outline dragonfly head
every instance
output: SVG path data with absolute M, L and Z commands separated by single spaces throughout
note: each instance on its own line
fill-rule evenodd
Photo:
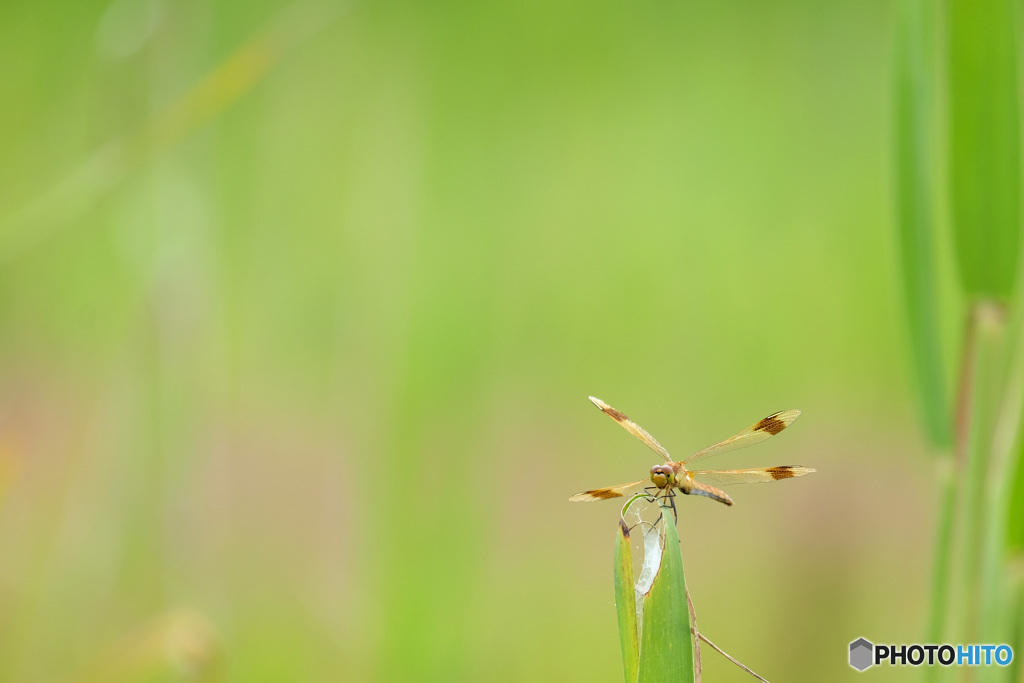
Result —
M 672 467 L 665 465 L 656 465 L 651 468 L 651 479 L 654 485 L 660 489 L 673 486 L 675 483 L 675 473 Z

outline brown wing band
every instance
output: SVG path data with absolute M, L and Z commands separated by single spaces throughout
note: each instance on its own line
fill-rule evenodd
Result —
M 795 477 L 794 468 L 791 466 L 778 466 L 769 468 L 766 471 L 771 475 L 774 480 L 778 480 L 782 479 Z
M 763 419 L 753 427 L 753 431 L 762 431 L 774 436 L 786 428 L 786 423 L 778 419 L 777 417 L 779 413 L 776 413 Z

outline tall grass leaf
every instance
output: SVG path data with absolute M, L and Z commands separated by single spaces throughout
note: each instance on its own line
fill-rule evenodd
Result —
M 950 0 L 948 17 L 950 149 L 950 174 L 956 255 L 963 287 L 970 296 L 1008 299 L 1012 294 L 1019 257 L 1020 185 L 1020 130 L 1018 92 L 1018 12 L 1015 0 Z
M 935 216 L 934 205 L 935 113 L 934 98 L 935 67 L 933 58 L 934 18 L 927 10 L 926 0 L 901 0 L 897 39 L 896 94 L 897 144 L 896 148 L 897 208 L 897 223 L 907 321 L 918 394 L 928 436 L 935 447 L 945 448 L 951 441 L 937 310 L 935 275 Z
M 637 617 L 633 575 L 632 554 L 629 529 L 624 520 L 620 518 L 616 544 L 614 573 L 615 583 L 615 602 L 617 614 L 624 676 L 626 683 L 634 683 L 637 679 L 639 659 L 639 642 L 637 630 Z
M 691 628 L 681 553 L 675 523 L 672 514 L 665 514 L 663 518 L 665 526 L 665 546 L 660 569 L 650 590 L 644 598 L 643 625 L 641 635 L 638 683 L 662 683 L 666 681 L 694 681 L 693 648 L 691 638 Z

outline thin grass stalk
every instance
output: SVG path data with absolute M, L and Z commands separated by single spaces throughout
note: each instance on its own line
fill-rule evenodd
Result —
M 1020 558 L 1024 563 L 1024 441 L 1018 444 L 1016 451 L 1017 459 L 1013 476 L 1013 491 L 1007 515 L 1007 524 L 1006 545 L 1011 558 Z
M 966 531 L 962 528 L 962 489 L 955 484 L 954 469 L 962 472 L 968 459 L 973 398 L 975 391 L 977 359 L 977 317 L 972 310 L 965 318 L 964 332 L 953 421 L 954 447 L 953 457 L 946 456 L 940 463 L 939 472 L 940 493 L 934 555 L 930 613 L 927 631 L 928 642 L 937 643 L 944 642 L 950 634 L 952 624 L 961 622 L 959 590 L 963 568 L 958 560 L 963 555 L 960 551 Z M 926 667 L 925 681 L 951 680 L 953 672 L 945 667 Z
M 694 683 L 701 683 L 702 675 L 702 662 L 700 641 L 703 637 L 699 630 L 695 609 L 688 588 L 685 592 L 691 623 L 691 632 L 694 637 L 693 643 L 695 668 L 694 675 Z
M 1024 620 L 1024 562 L 1022 530 L 1024 522 L 1013 515 L 1021 516 L 1020 498 L 1024 493 L 1020 478 L 1024 447 L 1021 439 L 1024 422 L 1024 346 L 1021 341 L 1024 318 L 1024 300 L 1018 299 L 1014 305 L 1008 337 L 1008 367 L 1006 389 L 993 441 L 991 466 L 988 473 L 985 523 L 981 561 L 980 638 L 983 642 L 1011 644 L 1021 654 Z M 979 672 L 979 680 L 986 682 L 1023 680 L 1018 655 L 1009 668 L 986 668 Z
M 695 629 L 691 629 L 696 638 L 703 641 L 713 649 L 739 668 L 753 677 L 764 683 L 768 683 L 767 680 L 733 657 L 707 638 L 703 633 L 698 633 Z
M 1010 356 L 1005 391 L 992 443 L 992 458 L 985 485 L 985 520 L 982 536 L 979 602 L 980 641 L 990 643 L 1013 642 L 1014 618 L 1012 610 L 1015 600 L 1012 574 L 1009 562 L 1008 530 L 1018 463 L 1018 454 L 1024 402 L 1024 346 L 1020 345 L 1020 305 L 1017 305 L 1017 327 L 1006 334 L 1016 341 L 1007 345 Z M 987 669 L 981 672 L 981 680 L 1004 680 L 1005 670 Z
M 1007 478 L 1013 481 L 1011 485 L 1012 490 L 1005 520 L 1007 525 L 1005 539 L 1008 558 L 1007 562 L 1009 575 L 1019 583 L 1024 581 L 1024 441 L 1018 433 L 1018 439 L 1015 450 L 1016 456 L 1012 473 L 1008 473 Z M 1024 610 L 1019 610 L 1018 616 L 1020 616 Z M 1024 653 L 1024 646 L 1018 652 Z M 1024 422 L 1024 410 L 1021 415 Z
M 963 568 L 961 574 L 963 588 L 959 596 L 963 602 L 960 642 L 977 642 L 982 629 L 982 598 L 987 589 L 982 586 L 984 564 L 982 558 L 987 523 L 988 473 L 991 461 L 992 438 L 999 401 L 1002 394 L 1005 366 L 1005 317 L 1001 308 L 989 302 L 978 302 L 973 305 L 971 314 L 976 330 L 974 381 L 969 419 L 969 445 L 967 461 L 962 471 L 967 475 L 962 487 L 961 522 Z
M 1010 590 L 1008 595 L 1011 615 L 1009 643 L 1013 646 L 1015 654 L 1014 658 L 1009 667 L 1007 681 L 1024 681 L 1024 664 L 1021 659 L 1024 654 L 1024 556 L 1014 559 L 1009 567 L 1009 578 Z
M 1007 680 L 1019 683 L 1024 682 L 1024 441 L 1019 440 L 1017 446 L 1013 491 L 1006 520 L 1008 528 L 1006 535 L 1007 560 L 1006 564 L 1008 585 L 1005 602 L 1008 606 L 1007 634 L 1005 641 L 1013 646 L 1015 655 L 1007 674 Z
M 1006 598 L 1002 601 L 1007 607 L 1008 615 L 1004 623 L 1005 634 L 1003 639 L 1013 646 L 1016 654 L 1007 674 L 1009 681 L 1024 681 L 1024 666 L 1021 661 L 1024 656 L 1024 437 L 1024 355 L 1024 298 L 1018 297 L 1013 312 L 1012 345 L 1014 356 L 1010 384 L 996 441 L 997 454 L 1004 452 L 1010 455 L 1000 483 L 1007 487 L 1007 499 L 1001 519 L 1004 525 L 1002 530 L 1005 553 Z

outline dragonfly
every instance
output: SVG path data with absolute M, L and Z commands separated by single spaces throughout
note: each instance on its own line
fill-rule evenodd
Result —
M 650 480 L 653 485 L 644 489 L 654 499 L 660 498 L 662 507 L 670 506 L 675 513 L 674 495 L 676 490 L 684 494 L 703 496 L 727 505 L 733 505 L 733 499 L 718 487 L 736 484 L 767 482 L 799 477 L 815 472 L 813 468 L 798 466 L 783 466 L 730 470 L 695 470 L 688 468 L 694 463 L 730 451 L 756 444 L 778 434 L 795 421 L 802 413 L 798 410 L 787 410 L 773 413 L 730 438 L 703 449 L 680 461 L 674 461 L 666 450 L 654 437 L 624 414 L 592 395 L 589 400 L 624 428 L 663 458 L 665 462 L 651 467 L 649 478 L 615 486 L 582 492 L 571 497 L 569 502 L 589 502 L 620 497 Z

